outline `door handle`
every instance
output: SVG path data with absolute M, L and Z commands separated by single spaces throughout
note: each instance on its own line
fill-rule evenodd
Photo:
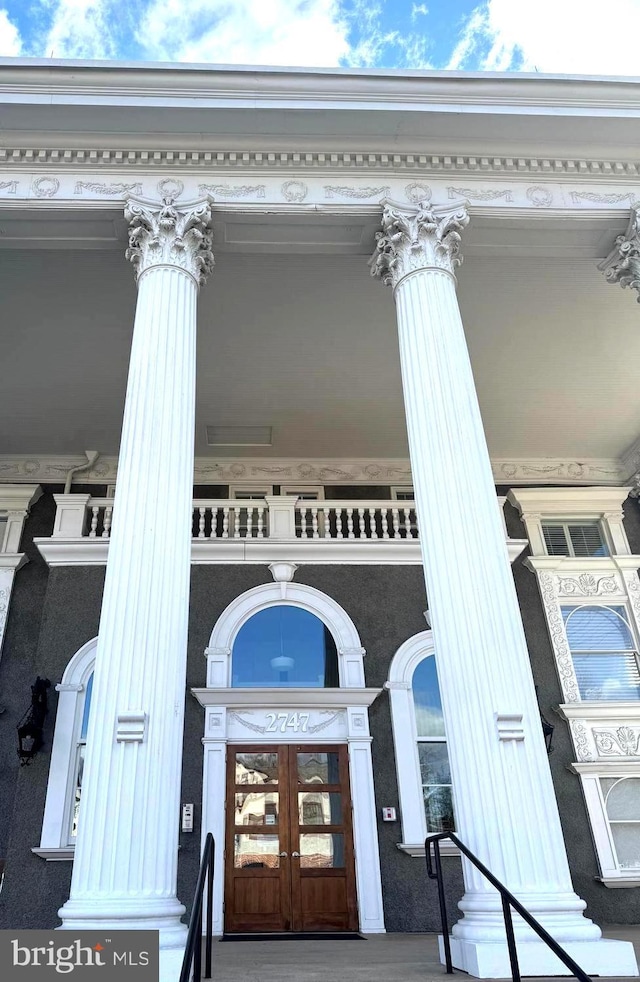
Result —
M 296 851 L 293 851 L 291 855 L 292 858 L 300 858 L 300 853 Z
M 283 851 L 279 854 L 281 858 L 286 858 L 288 857 L 288 853 L 285 851 Z

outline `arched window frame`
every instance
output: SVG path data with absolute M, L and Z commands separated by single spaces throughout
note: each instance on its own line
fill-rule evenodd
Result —
M 302 584 L 278 581 L 259 586 L 242 594 L 227 607 L 215 625 L 205 652 L 207 659 L 207 687 L 212 688 L 230 688 L 232 683 L 232 651 L 235 638 L 242 627 L 252 616 L 265 609 L 282 604 L 295 606 L 315 614 L 326 626 L 334 638 L 338 654 L 338 672 L 340 688 L 365 688 L 363 657 L 365 653 L 355 626 L 342 607 L 331 598 L 315 588 Z
M 385 685 L 389 692 L 402 832 L 402 841 L 396 845 L 413 857 L 425 856 L 424 842 L 428 833 L 422 794 L 422 782 L 418 751 L 418 737 L 412 685 L 413 675 L 419 664 L 428 657 L 436 657 L 432 631 L 428 630 L 411 637 L 398 649 L 392 660 L 389 671 L 389 678 Z M 445 839 L 441 844 L 441 854 L 458 855 L 458 849 Z
M 70 838 L 71 815 L 75 791 L 77 748 L 79 744 L 88 681 L 94 669 L 97 642 L 97 638 L 93 638 L 81 647 L 71 659 L 66 668 L 61 681 L 56 687 L 58 701 L 40 846 L 32 849 L 34 853 L 47 860 L 59 861 L 73 859 L 74 845 Z

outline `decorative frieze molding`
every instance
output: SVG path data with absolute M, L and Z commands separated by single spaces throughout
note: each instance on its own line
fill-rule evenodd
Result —
M 615 241 L 615 246 L 609 255 L 598 267 L 605 275 L 608 282 L 617 283 L 624 288 L 629 287 L 638 293 L 637 300 L 640 304 L 640 210 L 634 202 L 627 229 L 624 234 L 618 236 Z
M 381 279 L 384 284 L 396 287 L 402 279 L 410 273 L 421 269 L 436 268 L 453 274 L 456 267 L 462 263 L 462 256 L 460 252 L 461 232 L 469 222 L 469 216 L 463 204 L 453 209 L 431 208 L 425 201 L 415 208 L 388 201 L 384 204 L 382 218 L 382 231 L 376 234 L 376 249 L 369 262 L 371 275 Z
M 176 206 L 173 198 L 167 196 L 161 204 L 136 198 L 129 198 L 125 208 L 125 217 L 129 223 L 129 245 L 125 257 L 132 262 L 138 279 L 150 268 L 161 266 L 175 266 L 187 272 L 202 286 L 213 268 L 212 237 L 210 233 L 211 209 L 207 200 Z
M 582 597 L 609 596 L 621 592 L 621 585 L 615 576 L 611 575 L 596 576 L 590 573 L 582 573 L 574 577 L 568 576 L 558 576 L 556 580 L 559 597 Z
M 288 483 L 317 483 L 329 485 L 380 485 L 411 484 L 412 478 L 408 459 L 404 458 L 236 458 L 200 457 L 195 460 L 194 484 L 219 484 L 267 482 L 271 484 Z M 612 459 L 581 461 L 543 457 L 539 458 L 492 459 L 492 467 L 496 485 L 563 485 L 579 487 L 583 485 L 619 486 L 627 481 L 631 472 L 625 462 Z M 70 455 L 0 455 L 0 481 L 25 482 L 63 483 L 69 470 L 87 461 L 83 454 Z M 82 484 L 110 484 L 115 482 L 117 473 L 117 457 L 104 455 L 93 466 L 82 473 Z M 640 464 L 640 453 L 636 465 Z

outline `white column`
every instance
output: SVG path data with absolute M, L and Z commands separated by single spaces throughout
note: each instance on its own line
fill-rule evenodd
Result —
M 583 916 L 584 902 L 573 892 L 521 621 L 457 298 L 454 269 L 460 262 L 460 233 L 469 221 L 465 208 L 406 207 L 389 202 L 384 207 L 382 227 L 370 271 L 395 289 L 402 377 L 414 489 L 455 796 L 458 835 L 590 973 L 630 974 L 635 964 L 630 944 L 600 941 L 600 929 Z M 499 896 L 465 860 L 465 894 L 460 904 L 464 917 L 452 928 L 455 965 L 482 978 L 510 974 Z M 517 927 L 523 975 L 568 974 L 522 922 Z
M 130 223 L 128 256 L 136 270 L 138 290 L 108 563 L 100 624 L 78 834 L 70 898 L 60 911 L 64 929 L 159 929 L 161 982 L 175 982 L 187 935 L 176 887 L 189 591 L 195 402 L 196 310 L 198 288 L 213 265 L 209 237 L 210 208 L 206 201 L 175 205 L 167 198 L 163 205 L 132 199 L 124 212 Z

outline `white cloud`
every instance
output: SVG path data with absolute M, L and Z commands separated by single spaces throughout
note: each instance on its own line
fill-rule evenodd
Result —
M 336 66 L 349 53 L 348 26 L 341 14 L 339 0 L 152 0 L 140 22 L 137 38 L 145 57 L 152 59 L 194 62 L 273 65 L 284 66 Z
M 429 12 L 426 3 L 412 3 L 411 18 L 412 21 L 416 20 L 419 15 L 428 15 Z
M 640 63 L 637 40 L 640 35 L 640 0 L 615 0 L 607 4 L 597 0 L 489 0 L 474 10 L 466 24 L 447 67 L 503 71 L 518 68 L 529 71 L 556 73 L 610 75 L 640 75 Z
M 113 5 L 107 0 L 56 0 L 48 5 L 52 11 L 52 20 L 43 42 L 43 55 L 47 57 L 89 59 L 114 58 L 118 56 L 114 29 L 119 17 L 118 5 Z
M 0 9 L 0 56 L 7 57 L 12 57 L 19 56 L 22 51 L 22 44 L 20 35 L 18 29 L 9 19 L 6 9 Z

